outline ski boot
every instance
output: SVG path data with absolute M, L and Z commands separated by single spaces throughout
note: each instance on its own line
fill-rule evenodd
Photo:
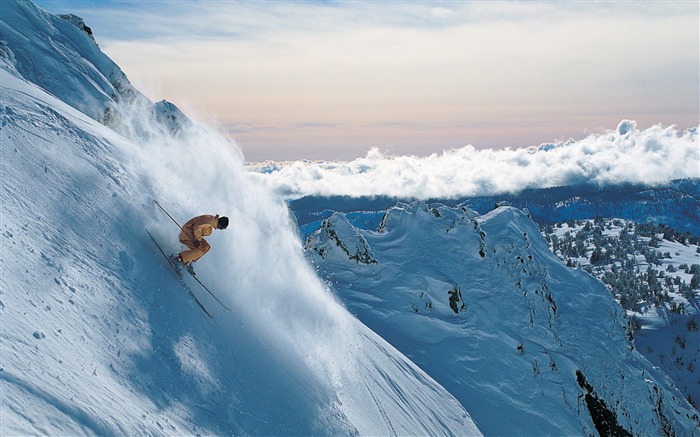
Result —
M 177 259 L 178 263 L 182 265 L 191 275 L 196 276 L 196 274 L 194 270 L 192 264 L 194 263 L 190 262 L 184 262 L 180 256 L 178 254 Z

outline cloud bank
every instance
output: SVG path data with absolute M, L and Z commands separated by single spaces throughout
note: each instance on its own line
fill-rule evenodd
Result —
M 478 150 L 471 146 L 449 150 L 423 157 L 413 156 L 390 156 L 376 148 L 371 149 L 364 158 L 346 162 L 310 161 L 272 162 L 248 164 L 247 168 L 259 182 L 272 188 L 280 195 L 287 198 L 298 198 L 308 195 L 346 195 L 350 196 L 385 195 L 407 198 L 447 198 L 514 193 L 527 188 L 542 188 L 590 183 L 602 186 L 629 183 L 657 185 L 676 179 L 700 177 L 700 151 L 697 127 L 682 131 L 673 126 L 667 127 L 656 125 L 644 130 L 638 129 L 636 121 L 623 120 L 614 131 L 591 135 L 581 140 L 542 144 L 538 147 L 497 150 L 492 149 Z

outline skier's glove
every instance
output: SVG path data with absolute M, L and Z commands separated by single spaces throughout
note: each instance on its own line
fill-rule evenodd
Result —
M 197 247 L 199 247 L 201 243 L 199 242 L 201 241 L 195 240 L 194 242 L 194 246 Z

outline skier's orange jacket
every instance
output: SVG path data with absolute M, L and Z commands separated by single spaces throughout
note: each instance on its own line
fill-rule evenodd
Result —
M 215 228 L 218 226 L 219 215 L 214 216 L 212 215 L 200 215 L 202 216 L 195 217 L 188 221 L 182 228 L 180 235 L 180 241 L 184 235 L 188 241 L 201 241 L 203 236 L 210 236 Z
M 183 226 L 179 236 L 180 242 L 187 246 L 188 250 L 181 252 L 179 255 L 182 262 L 187 263 L 195 262 L 203 256 L 209 251 L 210 247 L 209 243 L 202 236 L 208 236 L 212 234 L 214 228 L 218 227 L 219 215 L 214 216 L 210 215 L 201 215 L 190 220 Z

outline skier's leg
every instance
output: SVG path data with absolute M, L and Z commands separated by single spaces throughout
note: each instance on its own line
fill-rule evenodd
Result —
M 177 255 L 179 259 L 186 268 L 188 264 L 199 258 L 196 253 L 198 248 L 194 245 L 195 239 L 186 229 L 182 229 L 179 235 L 179 241 L 189 249 L 181 252 Z
M 210 250 L 211 247 L 205 239 L 201 239 L 199 247 L 195 247 L 193 243 L 190 247 L 188 244 L 189 250 L 180 253 L 179 255 L 182 262 L 186 264 L 197 261 L 199 259 Z

